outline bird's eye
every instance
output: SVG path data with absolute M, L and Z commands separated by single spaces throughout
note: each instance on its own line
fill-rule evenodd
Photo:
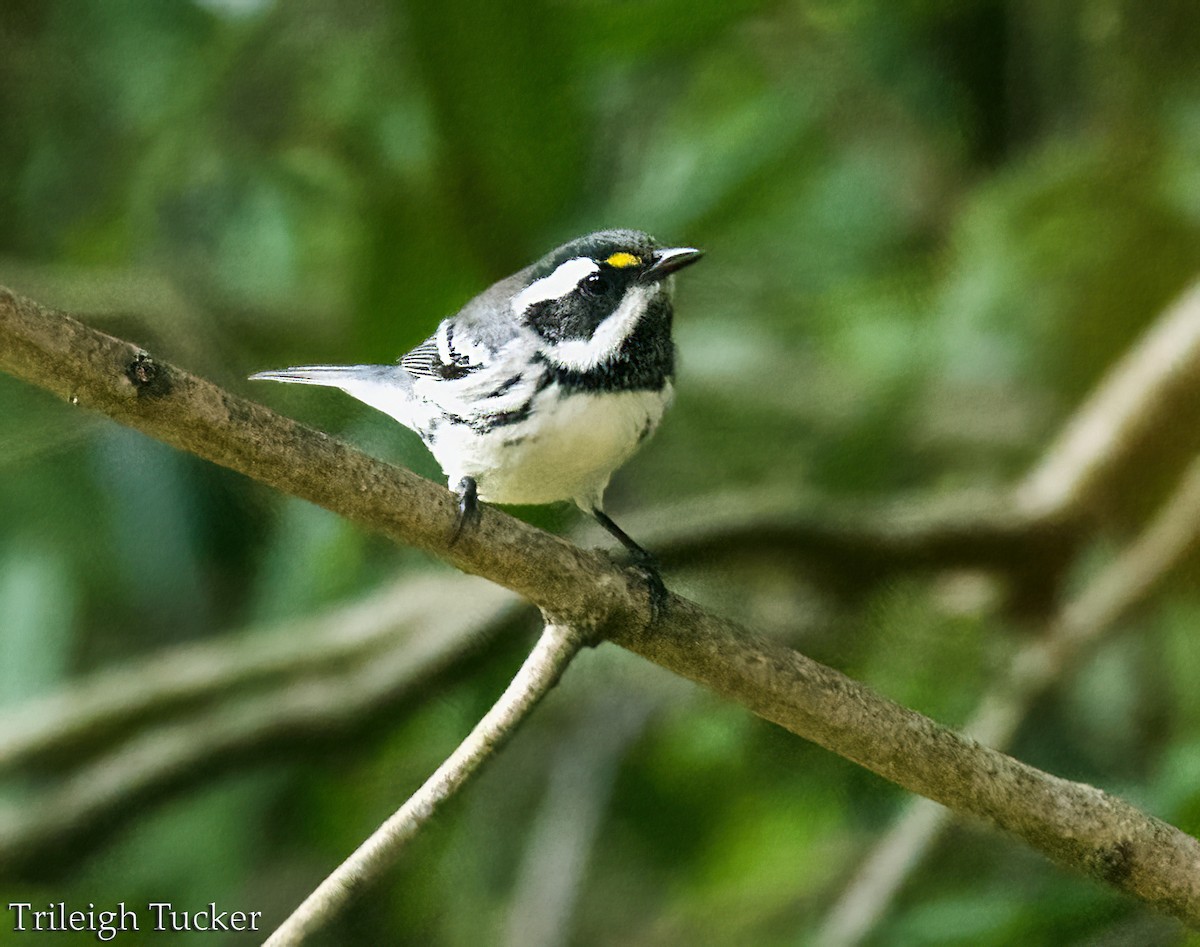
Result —
M 593 273 L 586 277 L 579 286 L 585 295 L 592 296 L 599 296 L 608 292 L 613 287 L 613 280 L 611 275 L 601 270 Z

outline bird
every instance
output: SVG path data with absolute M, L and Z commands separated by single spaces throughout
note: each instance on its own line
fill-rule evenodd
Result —
M 573 239 L 471 299 L 460 311 L 442 320 L 432 335 L 391 365 L 311 365 L 254 373 L 250 379 L 334 387 L 379 410 L 418 434 L 439 464 L 458 499 L 458 513 L 450 542 L 456 542 L 466 524 L 478 517 L 478 502 L 536 506 L 571 500 L 618 541 L 647 576 L 654 596 L 666 595 L 654 556 L 625 533 L 604 510 L 604 494 L 611 477 L 656 429 L 673 396 L 676 354 L 672 334 L 674 274 L 700 259 L 704 251 L 687 246 L 665 247 L 645 232 L 613 228 Z

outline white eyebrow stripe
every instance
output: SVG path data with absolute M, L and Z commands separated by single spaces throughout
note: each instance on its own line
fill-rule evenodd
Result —
M 549 275 L 535 281 L 515 296 L 512 305 L 513 311 L 518 317 L 531 306 L 541 302 L 562 298 L 574 290 L 585 277 L 598 270 L 599 266 L 593 261 L 585 257 L 570 259 L 561 264 Z
M 657 286 L 635 286 L 631 287 L 616 310 L 598 325 L 590 339 L 570 339 L 547 345 L 541 349 L 543 356 L 556 365 L 571 370 L 583 372 L 596 368 L 610 356 L 614 355 L 645 313 L 650 296 L 658 290 Z

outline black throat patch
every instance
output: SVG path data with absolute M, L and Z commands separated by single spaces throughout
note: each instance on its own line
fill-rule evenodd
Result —
M 633 331 L 612 356 L 592 369 L 582 371 L 561 367 L 539 352 L 534 359 L 546 366 L 550 380 L 569 390 L 592 391 L 660 391 L 674 376 L 675 348 L 671 338 L 672 305 L 668 297 L 660 294 L 655 296 Z

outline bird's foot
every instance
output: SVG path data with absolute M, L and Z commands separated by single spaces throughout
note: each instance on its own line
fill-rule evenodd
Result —
M 623 555 L 617 552 L 607 551 L 608 557 L 616 564 L 637 574 L 647 588 L 650 608 L 650 626 L 654 626 L 665 613 L 670 599 L 670 593 L 665 585 L 657 559 L 639 546 L 637 550 L 630 549 Z
M 474 525 L 478 523 L 480 514 L 477 485 L 473 477 L 462 477 L 455 490 L 458 497 L 458 511 L 448 544 L 452 547 L 458 540 L 468 522 Z
M 591 509 L 592 515 L 597 521 L 603 527 L 625 547 L 629 554 L 629 565 L 643 577 L 649 591 L 651 615 L 650 626 L 656 624 L 665 611 L 669 601 L 669 593 L 662 579 L 658 563 L 654 556 L 628 536 L 614 521 L 597 506 Z
M 644 579 L 648 590 L 650 606 L 650 627 L 654 626 L 665 613 L 670 599 L 670 594 L 665 585 L 656 559 L 648 553 L 643 556 L 633 556 L 632 568 Z

